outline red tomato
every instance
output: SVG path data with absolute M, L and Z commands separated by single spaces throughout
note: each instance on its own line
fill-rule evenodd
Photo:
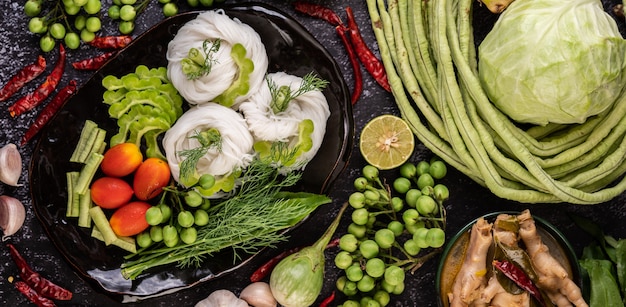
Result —
M 171 174 L 167 162 L 158 158 L 148 158 L 141 164 L 134 174 L 133 189 L 137 198 L 141 200 L 148 200 L 157 196 L 162 192 L 162 188 L 169 184 Z
M 111 177 L 103 177 L 94 181 L 91 186 L 91 192 L 90 192 L 92 200 L 96 205 L 106 209 L 115 209 L 129 202 L 134 194 L 133 190 L 127 182 L 119 178 Z
M 139 167 L 143 160 L 143 156 L 139 148 L 133 143 L 122 143 L 112 147 L 104 153 L 104 156 L 102 161 L 100 167 L 107 176 L 116 177 L 123 177 L 128 175 L 135 171 Z
M 138 234 L 150 227 L 145 218 L 146 212 L 152 205 L 142 201 L 133 201 L 119 208 L 114 212 L 109 221 L 111 227 L 117 236 L 133 236 Z

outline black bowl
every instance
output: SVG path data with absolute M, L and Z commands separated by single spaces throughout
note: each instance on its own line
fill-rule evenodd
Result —
M 200 12 L 189 12 L 166 19 L 137 38 L 93 75 L 65 105 L 42 133 L 40 140 L 34 151 L 30 167 L 30 184 L 35 213 L 55 246 L 79 274 L 115 299 L 130 301 L 169 293 L 218 277 L 235 270 L 251 259 L 255 255 L 245 255 L 240 259 L 234 260 L 232 251 L 223 251 L 208 258 L 200 268 L 181 269 L 173 266 L 164 266 L 132 281 L 124 279 L 120 273 L 124 252 L 108 247 L 90 236 L 90 230 L 78 227 L 75 220 L 66 218 L 66 172 L 79 169 L 79 165 L 68 162 L 85 120 L 91 119 L 108 131 L 107 140 L 117 128 L 115 120 L 108 117 L 108 106 L 102 103 L 103 88 L 100 81 L 107 75 L 122 76 L 133 71 L 137 65 L 144 64 L 150 68 L 168 65 L 165 56 L 168 42 L 174 37 L 180 27 L 197 16 Z M 316 193 L 325 193 L 347 165 L 353 143 L 354 125 L 349 91 L 337 64 L 328 52 L 310 33 L 291 17 L 267 5 L 254 3 L 243 5 L 227 6 L 223 8 L 228 16 L 239 19 L 253 28 L 258 32 L 268 52 L 270 72 L 282 71 L 296 75 L 302 76 L 312 71 L 330 83 L 324 90 L 331 112 L 322 146 L 305 171 L 296 189 Z
M 444 249 L 437 271 L 435 284 L 437 293 L 439 297 L 438 302 L 439 306 L 444 307 L 449 307 L 447 294 L 452 287 L 456 275 L 465 256 L 465 250 L 469 243 L 471 229 L 478 219 L 478 217 L 467 224 L 453 237 L 449 240 Z M 573 281 L 582 289 L 582 279 L 577 256 L 572 246 L 568 240 L 556 227 L 540 217 L 533 215 L 536 224 L 537 230 L 543 241 L 549 249 L 551 254 L 559 261 L 568 272 Z M 517 215 L 521 212 L 507 211 L 493 212 L 482 216 L 492 223 L 499 214 Z

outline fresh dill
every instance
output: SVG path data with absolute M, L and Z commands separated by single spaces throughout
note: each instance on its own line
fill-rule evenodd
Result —
M 179 176 L 183 182 L 195 175 L 198 162 L 202 157 L 206 155 L 210 148 L 214 148 L 219 151 L 221 150 L 221 133 L 215 128 L 211 128 L 201 132 L 195 131 L 194 135 L 189 137 L 197 140 L 200 146 L 195 148 L 183 150 L 178 153 L 184 159 L 180 164 L 180 172 Z
M 303 77 L 299 88 L 293 91 L 289 85 L 278 86 L 272 79 L 267 78 L 268 85 L 270 90 L 271 98 L 271 106 L 275 114 L 286 110 L 289 102 L 305 93 L 316 90 L 323 90 L 328 85 L 328 81 L 320 78 L 312 72 L 310 72 Z
M 301 177 L 301 172 L 291 172 L 283 176 L 267 160 L 255 159 L 250 164 L 241 179 L 240 186 L 234 196 L 217 202 L 207 209 L 210 219 L 208 224 L 198 228 L 197 239 L 194 243 L 177 245 L 173 247 L 167 247 L 162 244 L 157 244 L 126 257 L 128 261 L 123 264 L 121 272 L 125 278 L 134 279 L 147 270 L 163 265 L 174 264 L 181 268 L 198 267 L 209 257 L 218 252 L 229 249 L 233 252 L 233 263 L 242 258 L 241 253 L 252 254 L 265 247 L 273 247 L 278 243 L 287 239 L 286 234 L 280 231 L 293 226 L 320 206 L 331 201 L 327 196 L 309 193 L 291 193 L 283 190 L 296 184 Z
M 194 80 L 210 73 L 213 66 L 217 61 L 214 57 L 214 55 L 220 48 L 221 44 L 221 40 L 217 39 L 213 41 L 207 39 L 203 43 L 202 48 L 202 52 L 196 48 L 191 48 L 188 53 L 188 56 L 181 61 L 182 69 L 189 80 Z

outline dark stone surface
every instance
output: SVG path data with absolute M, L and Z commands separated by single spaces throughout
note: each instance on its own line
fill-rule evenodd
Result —
M 452 169 L 445 182 L 450 190 L 451 198 L 447 205 L 448 215 L 448 231 L 451 235 L 469 221 L 483 214 L 499 210 L 519 210 L 530 208 L 533 213 L 558 226 L 579 253 L 591 239 L 572 224 L 567 215 L 569 211 L 591 218 L 602 224 L 606 232 L 617 237 L 626 237 L 626 229 L 624 225 L 624 195 L 604 204 L 589 206 L 580 206 L 564 204 L 542 204 L 526 205 L 498 199 L 487 190 Z M 57 302 L 62 306 L 113 306 L 119 304 L 79 277 L 54 247 L 34 215 L 27 177 L 34 142 L 20 149 L 24 162 L 24 171 L 20 181 L 24 185 L 16 188 L 0 184 L 0 193 L 17 197 L 27 206 L 27 218 L 24 228 L 12 238 L 36 271 L 73 291 L 75 297 L 69 302 Z M 330 191 L 334 205 L 316 213 L 294 233 L 291 241 L 278 247 L 278 250 L 313 243 L 325 229 L 315 225 L 321 221 L 328 224 L 334 215 L 331 211 L 345 201 L 352 190 L 352 181 L 357 177 L 364 162 L 357 149 L 358 133 L 369 119 L 384 113 L 398 114 L 391 95 L 381 90 L 368 75 L 364 73 L 364 94 L 354 109 L 356 129 L 355 146 L 350 163 L 343 176 Z M 39 52 L 38 37 L 27 32 L 27 18 L 22 11 L 22 1 L 0 1 L 0 80 L 2 84 L 20 68 L 34 61 Z M 172 294 L 146 301 L 136 305 L 157 306 L 191 306 L 218 288 L 227 288 L 238 293 L 248 282 L 248 277 L 257 266 L 279 251 L 272 251 L 263 254 L 250 264 L 223 278 Z M 438 258 L 429 262 L 406 280 L 406 289 L 402 296 L 394 298 L 390 306 L 436 306 L 435 277 Z M 347 56 L 332 27 L 321 21 L 311 19 L 295 13 L 286 2 L 261 1 L 270 3 L 294 16 L 320 41 L 328 48 L 342 68 L 348 85 L 353 86 L 352 73 Z M 18 142 L 37 112 L 33 112 L 11 119 L 6 109 L 15 99 L 0 104 L 0 145 Z M 27 304 L 27 300 L 17 292 L 6 279 L 18 273 L 5 248 L 0 248 L 0 306 L 21 306 Z M 343 14 L 343 8 L 350 5 L 353 9 L 363 33 L 370 45 L 374 44 L 365 2 L 358 0 L 332 0 L 320 2 Z M 157 0 L 153 2 L 139 18 L 134 34 L 140 34 L 163 18 Z M 332 263 L 335 251 L 327 252 L 327 279 L 320 300 L 334 291 L 334 283 L 338 273 Z M 83 46 L 78 50 L 69 52 L 68 63 L 95 55 L 94 49 Z M 67 83 L 71 78 L 76 78 L 81 84 L 89 78 L 90 73 L 67 69 L 61 84 Z M 108 18 L 103 18 L 104 24 L 103 34 L 116 34 L 115 25 L 107 22 Z M 420 158 L 429 157 L 429 152 L 420 145 L 415 156 Z M 57 56 L 55 52 L 45 55 L 49 63 L 53 63 Z M 103 6 L 107 8 L 111 1 L 103 1 Z M 340 295 L 336 302 L 343 301 Z M 183 5 L 181 11 L 189 9 Z M 25 88 L 18 96 L 27 92 Z

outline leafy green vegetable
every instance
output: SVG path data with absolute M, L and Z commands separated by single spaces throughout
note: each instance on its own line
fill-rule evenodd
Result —
M 583 123 L 588 117 L 598 114 L 611 107 L 624 88 L 626 80 L 624 73 L 626 66 L 626 42 L 622 37 L 613 18 L 605 12 L 600 1 L 590 0 L 561 1 L 556 0 L 540 0 L 536 1 L 514 1 L 501 16 L 479 47 L 478 71 L 481 82 L 488 96 L 497 107 L 516 121 L 544 125 L 550 122 L 559 123 Z
M 249 82 L 249 78 L 254 69 L 254 64 L 252 60 L 246 57 L 247 52 L 245 48 L 242 44 L 238 43 L 232 46 L 231 52 L 231 56 L 238 68 L 238 77 L 225 91 L 214 99 L 215 102 L 228 107 L 232 106 L 234 103 L 236 98 L 247 93 L 248 93 L 250 85 Z
M 608 306 L 624 306 L 621 298 L 619 289 L 612 273 L 612 264 L 609 260 L 593 259 L 584 259 L 580 261 L 581 267 L 587 272 L 591 281 L 591 296 L 589 305 L 593 307 Z

